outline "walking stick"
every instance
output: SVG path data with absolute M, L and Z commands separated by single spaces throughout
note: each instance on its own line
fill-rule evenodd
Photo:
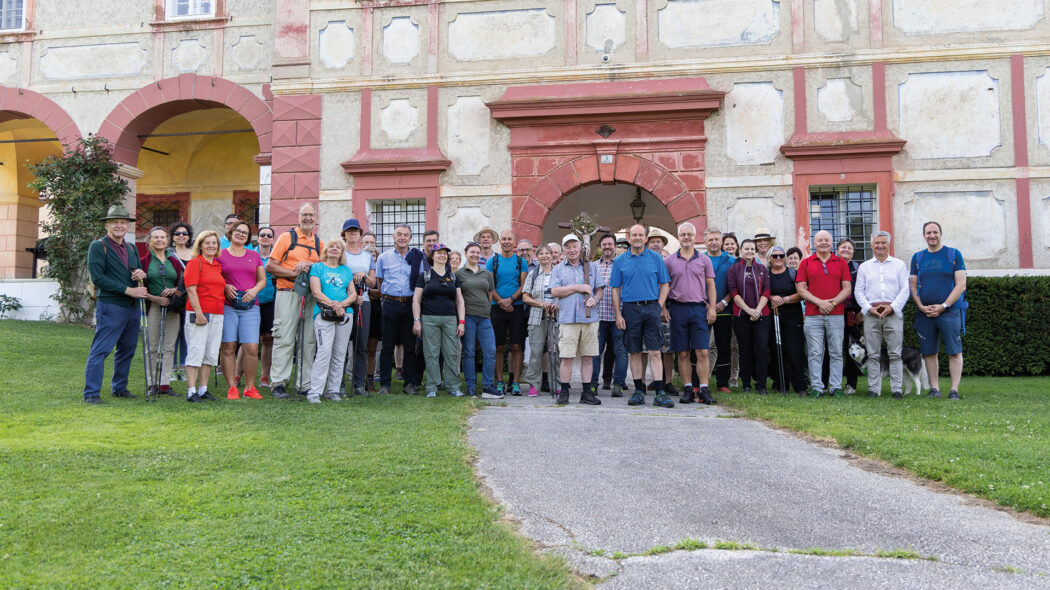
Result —
M 789 391 L 785 380 L 785 376 L 782 347 L 782 342 L 779 318 L 779 308 L 774 308 L 773 313 L 773 319 L 776 345 L 777 349 L 777 354 L 780 390 L 782 392 Z
M 161 307 L 161 314 L 158 339 L 158 358 L 155 366 L 154 389 L 154 402 L 156 399 L 156 395 L 160 393 L 160 388 L 159 381 L 163 378 L 164 360 L 165 355 L 164 346 L 166 330 L 166 319 L 168 312 L 168 306 Z
M 302 384 L 305 341 L 305 318 L 304 314 L 305 306 L 305 296 L 301 296 L 297 328 L 297 381 L 296 394 L 302 391 Z
M 146 390 L 144 398 L 148 401 L 155 401 L 154 392 L 153 377 L 151 373 L 150 353 L 148 331 L 148 317 L 146 307 L 146 300 L 143 298 L 138 300 L 140 315 L 140 329 L 143 348 L 143 353 L 144 371 L 146 383 Z M 138 282 L 140 288 L 144 286 L 144 282 L 140 279 Z
M 559 377 L 560 373 L 560 365 L 558 355 L 558 348 L 557 325 L 556 318 L 545 311 L 546 342 L 545 343 L 548 356 L 548 369 L 551 385 L 550 389 L 552 397 L 556 398 L 560 388 L 555 386 L 555 383 L 560 381 Z

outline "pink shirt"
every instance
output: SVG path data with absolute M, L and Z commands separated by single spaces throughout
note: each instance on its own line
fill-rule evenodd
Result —
M 246 249 L 243 256 L 237 257 L 230 254 L 229 249 L 223 249 L 216 260 L 221 264 L 223 277 L 227 284 L 232 285 L 235 289 L 244 291 L 253 288 L 257 281 L 257 268 L 262 267 L 262 261 L 258 252 Z
M 707 302 L 707 288 L 706 279 L 715 279 L 715 272 L 709 257 L 694 249 L 692 258 L 687 259 L 682 256 L 680 250 L 667 256 L 664 260 L 670 278 L 668 300 L 681 303 L 694 303 Z

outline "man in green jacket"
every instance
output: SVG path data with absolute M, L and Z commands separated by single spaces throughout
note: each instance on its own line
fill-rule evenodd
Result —
M 106 359 L 116 346 L 111 394 L 115 397 L 131 398 L 136 396 L 128 391 L 128 381 L 130 366 L 134 357 L 139 333 L 139 310 L 136 300 L 147 297 L 146 286 L 138 286 L 137 282 L 146 278 L 146 273 L 142 270 L 135 246 L 123 240 L 133 219 L 122 205 L 111 206 L 104 219 L 107 235 L 91 243 L 88 252 L 88 267 L 96 292 L 96 330 L 88 357 L 85 372 L 84 403 L 101 404 L 100 393 Z

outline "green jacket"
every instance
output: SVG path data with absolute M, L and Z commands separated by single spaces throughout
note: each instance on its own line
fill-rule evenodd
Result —
M 98 300 L 124 307 L 134 306 L 135 300 L 125 294 L 125 288 L 138 286 L 131 278 L 131 271 L 141 268 L 138 254 L 134 245 L 125 240 L 124 245 L 128 253 L 128 264 L 126 268 L 117 253 L 110 248 L 104 238 L 93 241 L 90 245 L 88 252 L 88 267 Z

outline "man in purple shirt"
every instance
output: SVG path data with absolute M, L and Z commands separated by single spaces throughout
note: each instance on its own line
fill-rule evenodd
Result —
M 670 279 L 669 286 L 668 303 L 663 313 L 665 319 L 669 319 L 671 332 L 671 349 L 677 356 L 679 371 L 685 382 L 679 403 L 691 403 L 697 398 L 693 385 L 688 381 L 693 372 L 690 361 L 690 353 L 695 352 L 700 400 L 707 405 L 715 403 L 707 388 L 710 376 L 709 349 L 709 326 L 716 321 L 716 308 L 708 303 L 716 300 L 715 273 L 710 259 L 695 249 L 696 228 L 693 224 L 686 222 L 678 227 L 679 250 L 664 259 Z

